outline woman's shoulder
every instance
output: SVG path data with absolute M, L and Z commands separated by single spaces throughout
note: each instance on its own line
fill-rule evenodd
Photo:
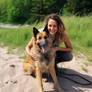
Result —
M 59 44 L 64 43 L 62 42 L 66 42 L 65 41 L 68 36 L 66 31 L 67 30 L 63 31 L 61 38 L 59 41 Z
M 67 30 L 63 31 L 63 35 L 67 35 L 67 31 L 65 31 Z

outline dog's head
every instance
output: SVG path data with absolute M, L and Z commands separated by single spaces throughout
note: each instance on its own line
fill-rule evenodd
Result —
M 51 46 L 51 44 L 49 40 L 49 33 L 47 27 L 44 28 L 43 32 L 39 32 L 37 28 L 36 30 L 35 26 L 33 29 L 33 32 L 35 40 L 35 44 L 36 48 L 38 48 L 41 53 L 47 53 L 49 50 Z

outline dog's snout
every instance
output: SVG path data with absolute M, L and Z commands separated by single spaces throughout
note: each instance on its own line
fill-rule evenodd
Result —
M 40 43 L 42 45 L 40 46 L 45 46 L 46 44 L 46 42 L 44 41 Z
M 38 43 L 38 45 L 41 49 L 42 46 L 44 48 L 48 46 L 48 41 L 42 41 Z
M 46 42 L 40 42 L 37 44 L 41 47 L 45 46 L 46 44 Z

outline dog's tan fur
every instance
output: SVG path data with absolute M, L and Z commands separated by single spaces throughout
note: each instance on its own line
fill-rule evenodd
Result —
M 24 70 L 24 71 L 29 72 L 34 75 L 36 75 L 36 76 L 38 80 L 40 91 L 41 92 L 45 92 L 43 91 L 42 80 L 42 73 L 45 72 L 49 72 L 51 75 L 57 88 L 59 92 L 63 92 L 63 91 L 60 87 L 57 79 L 54 67 L 55 59 L 55 54 L 54 49 L 51 43 L 52 43 L 48 35 L 47 36 L 47 32 L 43 31 L 45 32 L 37 33 L 36 37 L 34 37 L 33 44 L 33 48 L 31 49 L 32 53 L 34 53 L 38 58 L 37 62 L 36 60 L 35 62 L 34 59 L 29 56 L 28 56 L 25 58 L 23 66 Z M 46 36 L 48 38 L 46 38 L 48 42 L 48 45 L 47 49 L 46 56 L 41 53 L 41 51 L 38 45 L 37 44 L 38 42 L 46 40 L 45 39 Z M 41 39 L 38 38 L 41 37 Z

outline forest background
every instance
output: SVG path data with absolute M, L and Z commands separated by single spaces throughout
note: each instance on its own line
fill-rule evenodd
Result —
M 33 24 L 31 23 L 36 22 L 43 21 L 45 17 L 49 14 L 54 13 L 56 13 L 61 16 L 73 16 L 71 15 L 78 16 L 83 16 L 92 15 L 92 0 L 80 0 L 82 1 L 78 0 L 0 0 L 0 22 L 7 23 L 28 24 Z

